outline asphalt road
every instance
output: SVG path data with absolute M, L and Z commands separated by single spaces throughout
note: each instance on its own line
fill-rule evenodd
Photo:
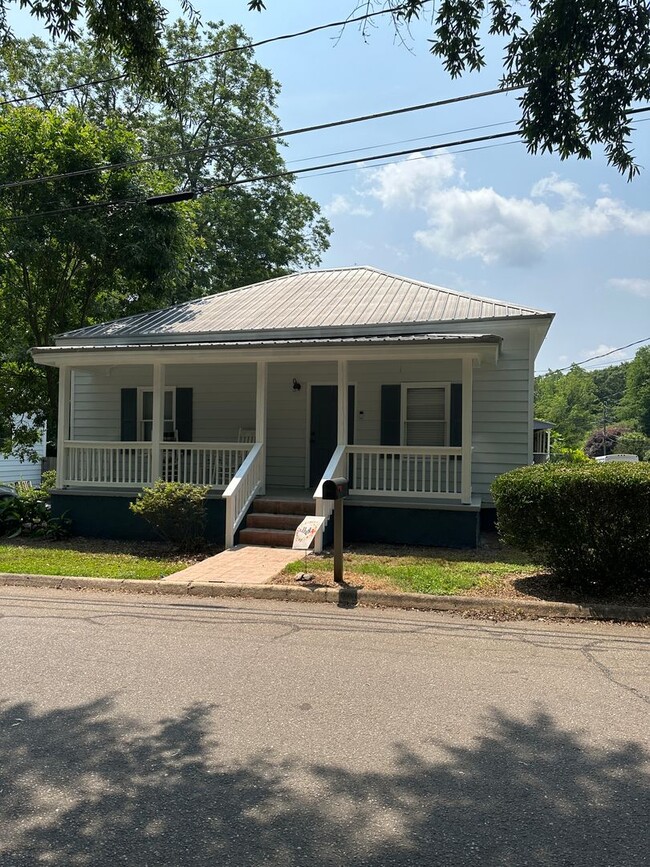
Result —
M 494 623 L 416 612 L 358 610 L 237 600 L 192 600 L 0 588 L 0 865 L 42 865 L 94 867 L 179 865 L 401 865 L 533 865 L 637 867 L 650 863 L 648 744 L 650 700 L 650 629 L 598 624 Z

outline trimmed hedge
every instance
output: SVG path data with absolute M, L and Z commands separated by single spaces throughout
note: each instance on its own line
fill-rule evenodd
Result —
M 499 476 L 491 487 L 497 511 L 497 524 L 500 535 L 505 542 L 525 551 L 559 576 L 570 578 L 581 584 L 596 584 L 612 588 L 650 584 L 650 465 L 642 463 L 590 463 L 579 465 L 548 464 L 523 467 Z

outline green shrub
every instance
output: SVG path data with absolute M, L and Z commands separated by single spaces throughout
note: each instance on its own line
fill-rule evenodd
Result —
M 0 501 L 0 536 L 16 537 L 21 536 L 32 536 L 53 540 L 63 538 L 68 535 L 71 523 L 69 519 L 64 515 L 56 517 L 51 516 L 50 507 L 41 491 L 27 486 L 17 486 L 18 497 Z
M 49 496 L 50 492 L 56 485 L 56 470 L 48 470 L 43 472 L 41 478 L 40 490 L 44 493 Z
M 209 487 L 158 480 L 153 487 L 144 489 L 129 507 L 131 511 L 145 519 L 161 537 L 182 551 L 192 551 L 201 547 L 205 539 L 206 511 L 205 500 Z
M 555 463 L 585 463 L 591 460 L 581 449 L 574 449 L 566 447 L 559 447 L 552 451 L 549 458 L 550 462 Z
M 647 585 L 650 580 L 650 466 L 642 463 L 599 463 L 591 462 L 581 465 L 546 464 L 524 467 L 499 476 L 491 487 L 497 510 L 498 530 L 504 541 L 525 551 L 556 574 L 584 584 L 595 584 L 612 589 L 626 585 Z

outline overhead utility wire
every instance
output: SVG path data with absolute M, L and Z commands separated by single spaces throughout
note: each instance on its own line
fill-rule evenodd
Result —
M 520 131 L 510 131 L 437 144 L 428 146 L 397 151 L 308 167 L 218 183 L 194 192 L 188 198 L 203 195 L 218 189 L 226 189 L 247 184 L 338 168 L 417 154 L 421 154 L 453 147 L 457 147 L 518 136 Z M 96 202 L 52 210 L 21 215 L 0 220 L 0 224 L 13 223 L 35 218 L 58 215 L 80 210 L 103 207 L 135 205 L 145 203 L 147 198 L 136 200 L 123 200 L 104 202 Z M 650 111 L 650 106 L 636 111 Z
M 232 53 L 256 48 L 269 44 L 301 37 L 325 30 L 361 22 L 381 15 L 393 14 L 407 7 L 406 5 L 391 9 L 385 9 L 337 21 L 311 27 L 303 30 L 255 41 L 200 55 L 190 56 L 176 60 L 170 61 L 164 64 L 166 68 L 183 65 Z M 124 74 L 86 81 L 65 87 L 35 93 L 0 101 L 0 107 L 12 104 L 25 102 L 47 97 L 62 95 L 74 91 L 97 85 L 114 83 L 128 77 Z
M 437 144 L 424 147 L 408 149 L 363 157 L 354 158 L 342 161 L 255 176 L 251 178 L 242 178 L 232 181 L 217 183 L 196 191 L 194 195 L 198 197 L 219 189 L 226 189 L 247 184 L 284 178 L 327 169 L 349 166 L 354 164 L 371 162 L 454 147 L 512 137 L 519 135 L 517 130 L 510 131 Z M 145 203 L 147 198 L 136 200 L 127 200 L 89 203 L 47 211 L 39 212 L 11 217 L 0 220 L 0 224 L 5 223 L 17 222 L 33 218 L 51 216 L 89 208 L 106 207 L 117 205 L 135 205 Z
M 592 356 L 579 362 L 574 362 L 567 366 L 556 369 L 551 369 L 545 372 L 562 372 L 571 369 L 574 365 L 581 366 L 586 363 L 592 361 L 610 356 L 617 352 L 624 350 L 637 345 L 650 342 L 650 337 L 647 337 L 610 350 L 604 353 Z
M 262 141 L 284 138 L 390 117 L 416 112 L 500 94 L 508 91 L 500 88 L 467 94 L 460 96 L 363 115 L 270 133 L 238 140 L 227 141 L 219 147 L 238 147 Z M 0 190 L 27 186 L 50 181 L 86 175 L 94 173 L 119 169 L 155 162 L 163 162 L 168 159 L 201 153 L 205 150 L 197 147 L 159 155 L 154 155 L 120 163 L 106 164 L 68 172 L 19 180 L 0 185 Z M 209 153 L 205 157 L 215 157 L 217 153 Z

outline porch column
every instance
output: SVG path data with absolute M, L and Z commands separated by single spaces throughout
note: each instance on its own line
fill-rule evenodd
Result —
M 338 399 L 337 410 L 338 414 L 337 433 L 337 445 L 347 445 L 349 437 L 348 434 L 348 364 L 347 360 L 338 360 Z
M 462 427 L 461 440 L 462 454 L 461 477 L 461 503 L 466 504 L 471 504 L 472 450 L 472 417 L 473 395 L 473 359 L 469 357 L 463 357 L 462 362 Z
M 56 480 L 57 488 L 62 488 L 65 482 L 66 471 L 65 467 L 66 463 L 65 441 L 69 439 L 70 433 L 71 393 L 71 367 L 62 365 L 59 369 L 58 401 L 57 459 L 56 466 L 57 475 Z
M 164 422 L 164 399 L 165 377 L 165 366 L 160 363 L 153 363 L 152 399 L 152 443 L 151 478 L 152 483 L 161 478 L 161 445 L 163 440 Z
M 261 494 L 265 494 L 266 466 L 266 434 L 267 412 L 267 361 L 257 361 L 256 384 L 256 413 L 255 417 L 256 423 L 255 441 L 262 444 L 261 466 L 262 485 L 260 489 Z

